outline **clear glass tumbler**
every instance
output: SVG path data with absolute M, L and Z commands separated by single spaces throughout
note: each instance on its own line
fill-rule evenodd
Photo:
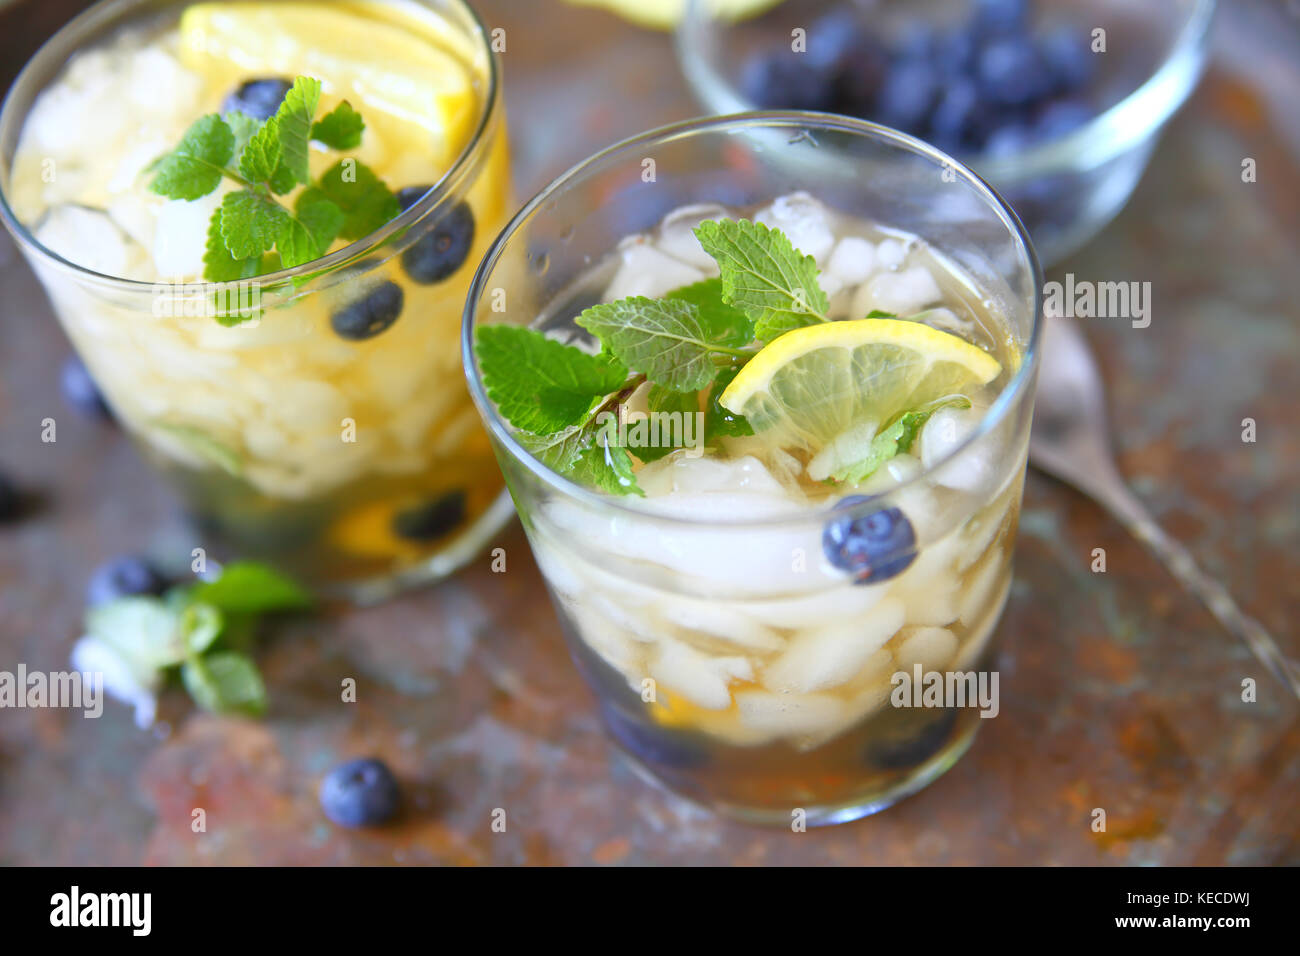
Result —
M 202 281 L 154 282 L 127 279 L 110 264 L 151 253 L 117 226 L 116 189 L 142 194 L 138 178 L 107 188 L 102 204 L 75 197 L 76 221 L 93 224 L 113 241 L 83 236 L 78 254 L 60 255 L 36 238 L 50 211 L 51 182 L 75 185 L 148 149 L 142 132 L 154 119 L 147 102 L 126 105 L 140 125 L 113 125 L 102 115 L 75 115 L 31 129 L 42 93 L 65 82 L 68 61 L 82 64 L 63 103 L 97 102 L 85 76 L 95 70 L 110 81 L 115 68 L 76 56 L 133 42 L 150 57 L 132 91 L 167 81 L 157 66 L 186 58 L 177 25 L 190 4 L 173 0 L 107 0 L 81 14 L 46 43 L 17 78 L 0 113 L 0 215 L 45 288 L 60 321 L 124 428 L 181 495 L 205 545 L 215 556 L 230 554 L 270 561 L 317 590 L 367 604 L 406 586 L 445 576 L 468 561 L 510 517 L 511 507 L 459 370 L 459 326 L 469 277 L 510 210 L 509 159 L 498 68 L 484 25 L 462 0 L 337 4 L 362 27 L 323 53 L 313 34 L 330 5 L 293 4 L 297 34 L 240 34 L 278 73 L 324 71 L 344 59 L 363 78 L 383 70 L 384 41 L 418 60 L 420 50 L 430 50 L 428 89 L 384 88 L 377 96 L 434 97 L 433 63 L 455 62 L 469 80 L 473 105 L 458 115 L 465 124 L 442 156 L 400 112 L 370 114 L 359 155 L 392 174 L 391 187 L 432 186 L 381 229 L 306 265 L 258 276 L 232 292 Z M 258 70 L 233 56 L 208 73 L 192 101 L 174 98 L 186 124 L 218 108 L 226 86 Z M 334 317 L 378 289 L 401 310 L 390 326 L 369 337 L 339 331 Z M 462 262 L 447 274 L 405 268 L 404 257 L 443 239 L 452 220 L 469 243 Z M 23 144 L 35 134 L 59 140 L 58 181 L 41 177 L 43 155 Z M 228 327 L 212 316 L 214 302 L 257 305 L 261 318 Z M 322 76 L 326 92 L 357 99 L 357 90 Z M 239 4 L 247 16 L 279 5 Z M 306 53 L 290 57 L 282 40 Z
M 974 706 L 898 706 L 892 697 L 899 673 L 987 673 L 994 660 L 993 632 L 1008 594 L 1037 367 L 1041 274 L 1023 228 L 1008 207 L 973 173 L 919 141 L 865 122 L 816 113 L 754 113 L 678 124 L 618 144 L 571 169 L 527 204 L 499 237 L 475 277 L 466 308 L 464 356 L 471 387 L 575 658 L 596 696 L 611 737 L 651 777 L 706 806 L 750 821 L 788 825 L 800 813 L 811 824 L 841 822 L 873 812 L 936 779 L 967 749 L 982 719 Z M 827 511 L 736 522 L 723 515 L 689 519 L 650 512 L 641 500 L 600 495 L 549 470 L 527 452 L 487 398 L 472 345 L 475 326 L 504 321 L 533 326 L 564 337 L 581 336 L 572 319 L 589 301 L 590 279 L 625 235 L 646 229 L 682 203 L 755 204 L 805 189 L 838 212 L 916 234 L 970 277 L 986 311 L 1000 317 L 1011 357 L 1005 386 L 968 438 L 925 471 L 848 515 L 898 504 L 916 524 L 918 555 L 907 571 L 886 582 L 863 587 L 819 567 Z M 852 678 L 832 688 L 774 680 L 791 654 L 814 653 L 827 640 L 841 657 L 864 650 Z M 705 700 L 691 684 L 699 661 L 712 662 L 731 676 L 722 699 Z M 672 658 L 668 646 L 693 649 Z

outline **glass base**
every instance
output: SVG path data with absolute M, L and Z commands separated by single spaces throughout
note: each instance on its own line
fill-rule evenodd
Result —
M 507 490 L 502 490 L 498 497 L 478 519 L 435 554 L 398 572 L 334 584 L 318 590 L 324 598 L 345 600 L 359 607 L 373 606 L 390 599 L 403 592 L 440 581 L 450 576 L 472 561 L 505 526 L 515 514 L 514 504 Z
M 803 822 L 809 827 L 819 827 L 851 822 L 877 813 L 918 792 L 939 778 L 958 762 L 972 744 L 981 724 L 980 719 L 966 723 L 943 748 L 886 788 L 864 793 L 852 799 L 833 804 L 808 806 L 779 810 L 753 807 L 719 801 L 704 802 L 669 785 L 637 757 L 611 737 L 611 743 L 627 761 L 639 778 L 700 808 L 743 823 L 761 826 L 789 828 L 795 820 L 793 811 L 798 808 L 804 812 Z

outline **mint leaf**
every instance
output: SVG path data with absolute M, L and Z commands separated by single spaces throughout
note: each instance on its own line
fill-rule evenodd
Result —
M 235 138 L 230 126 L 218 115 L 210 114 L 202 117 L 190 126 L 175 149 L 157 162 L 154 178 L 149 187 L 155 193 L 174 199 L 193 200 L 209 194 L 219 186 L 234 150 Z
M 891 319 L 898 318 L 897 314 L 881 310 L 876 309 L 871 311 L 867 314 L 866 318 L 872 319 L 887 318 Z
M 309 262 L 325 254 L 344 223 L 344 214 L 334 203 L 305 191 L 296 202 L 294 216 L 287 215 L 282 222 L 277 238 L 276 246 L 284 265 L 290 267 Z
M 632 460 L 628 449 L 618 444 L 617 425 L 617 416 L 611 415 L 597 429 L 591 445 L 578 460 L 576 472 L 589 482 L 613 494 L 634 494 L 644 497 L 644 492 L 636 482 Z
M 743 311 L 754 321 L 757 338 L 766 343 L 790 330 L 827 321 L 828 299 L 818 283 L 818 270 L 814 259 L 797 252 L 783 232 L 746 220 L 703 221 L 694 230 L 703 247 L 717 262 L 720 269 L 723 301 Z
M 869 443 L 866 454 L 859 460 L 833 471 L 830 476 L 839 481 L 858 483 L 867 479 L 884 463 L 901 453 L 909 451 L 921 428 L 934 412 L 946 407 L 970 408 L 971 402 L 964 396 L 956 395 L 938 399 L 918 409 L 902 413 L 892 424 L 875 435 Z
M 215 581 L 204 581 L 195 586 L 191 595 L 194 601 L 211 605 L 227 615 L 299 609 L 309 606 L 312 602 L 311 597 L 289 578 L 260 563 L 243 561 L 230 563 L 224 566 L 220 575 Z
M 643 374 L 653 383 L 677 391 L 697 391 L 712 381 L 716 370 L 713 355 L 748 356 L 738 348 L 750 341 L 749 331 L 728 320 L 711 327 L 701 310 L 688 301 L 677 299 L 656 300 L 637 296 L 593 306 L 583 311 L 575 321 L 599 338 L 605 348 L 627 367 Z
M 239 111 L 222 114 L 223 119 L 230 127 L 234 137 L 234 147 L 232 151 L 233 161 L 238 164 L 248 143 L 263 125 L 261 122 Z
M 308 151 L 313 119 L 318 105 L 321 87 L 320 81 L 310 77 L 298 76 L 275 114 L 265 125 L 273 127 L 280 144 L 281 157 L 276 170 L 272 175 L 271 184 L 274 191 L 281 194 L 290 190 L 281 188 L 288 183 L 305 184 L 309 181 Z
M 616 420 L 598 424 L 594 415 L 584 422 L 547 435 L 521 434 L 517 436 L 526 449 L 547 467 L 581 484 L 589 485 L 612 494 L 643 494 L 632 474 L 632 466 L 627 450 L 617 446 L 609 438 L 609 429 L 616 426 Z
M 188 654 L 195 655 L 203 653 L 216 639 L 221 633 L 224 627 L 224 622 L 220 611 L 212 605 L 204 603 L 192 603 L 181 612 L 179 624 L 181 639 Z
M 247 179 L 255 183 L 265 182 L 273 176 L 280 164 L 282 155 L 282 145 L 275 120 L 272 118 L 261 125 L 249 139 L 239 156 L 239 172 Z
M 132 662 L 133 668 L 142 671 L 154 671 L 177 664 L 185 658 L 186 652 L 181 638 L 179 613 L 155 597 L 132 596 L 115 599 L 91 608 L 86 612 L 85 625 L 87 634 L 110 646 L 125 660 Z
M 653 414 L 675 414 L 694 416 L 700 412 L 698 392 L 677 392 L 654 384 L 649 390 L 647 396 L 648 411 Z M 630 449 L 635 456 L 644 462 L 655 461 L 678 449 L 666 442 L 659 445 L 638 446 Z M 692 436 L 699 437 L 692 431 Z M 661 429 L 661 439 L 664 433 Z
M 360 115 L 353 109 L 348 101 L 344 100 L 332 111 L 313 124 L 310 138 L 336 150 L 355 149 L 360 143 L 365 124 Z
M 701 320 L 705 327 L 716 331 L 721 335 L 726 329 L 729 338 L 748 344 L 754 340 L 753 323 L 746 314 L 723 300 L 723 286 L 721 278 L 709 278 L 669 292 L 665 298 L 690 302 L 699 310 Z
M 713 384 L 706 407 L 705 430 L 705 441 L 710 442 L 719 437 L 742 437 L 752 435 L 753 429 L 749 422 L 742 416 L 732 412 L 720 405 L 719 398 L 740 371 L 742 366 L 720 369 Z
M 318 186 L 310 187 L 300 201 L 324 199 L 328 199 L 344 212 L 346 219 L 339 232 L 345 239 L 359 239 L 376 230 L 397 215 L 399 207 L 396 197 L 369 167 L 349 157 L 337 163 L 322 175 Z
M 221 236 L 232 258 L 238 260 L 259 256 L 275 246 L 289 214 L 272 198 L 263 192 L 245 189 L 227 193 L 223 198 L 221 208 Z
M 608 355 L 590 355 L 575 347 L 556 342 L 536 330 L 501 324 L 480 327 L 476 332 L 475 347 L 486 391 L 503 416 L 517 428 L 539 434 L 550 434 L 580 423 L 591 411 L 596 400 L 622 388 L 627 378 L 627 369 Z
M 265 712 L 267 704 L 266 689 L 253 661 L 247 656 L 232 652 L 219 652 L 202 658 L 196 657 L 185 662 L 181 672 L 183 683 L 198 706 L 204 710 L 215 713 L 241 713 L 258 717 Z
M 227 248 L 222 232 L 222 210 L 219 208 L 214 211 L 209 224 L 204 261 L 204 279 L 215 282 L 232 282 L 250 278 L 258 274 L 261 260 L 259 256 L 252 256 L 237 260 Z
M 185 446 L 188 450 L 232 475 L 238 476 L 242 471 L 242 461 L 237 453 L 202 430 L 193 426 L 154 421 L 153 426 L 165 432 Z

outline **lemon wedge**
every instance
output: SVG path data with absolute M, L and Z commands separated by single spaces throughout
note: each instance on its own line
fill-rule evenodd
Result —
M 215 76 L 233 85 L 237 80 L 266 76 L 310 76 L 320 80 L 326 99 L 347 99 L 394 149 L 411 148 L 431 155 L 446 168 L 469 138 L 478 110 L 476 91 L 466 66 L 437 45 L 432 36 L 363 13 L 365 4 L 334 5 L 296 2 L 271 3 L 198 3 L 185 9 L 180 21 L 181 57 L 186 66 L 210 77 Z
M 793 330 L 773 340 L 751 359 L 720 396 L 720 405 L 744 417 L 758 430 L 781 429 L 777 437 L 817 451 L 866 421 L 880 425 L 898 415 L 949 395 L 958 394 L 993 381 L 1001 372 L 1001 364 L 992 356 L 955 335 L 915 322 L 892 319 L 866 319 L 825 323 Z

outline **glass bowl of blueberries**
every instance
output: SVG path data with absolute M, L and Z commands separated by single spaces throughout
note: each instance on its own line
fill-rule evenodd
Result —
M 1162 126 L 1192 93 L 1204 64 L 1214 0 L 887 0 L 786 0 L 756 17 L 730 20 L 718 0 L 691 0 L 677 34 L 678 55 L 689 83 L 705 108 L 720 114 L 762 109 L 803 109 L 855 116 L 909 133 L 962 160 L 990 182 L 1020 214 L 1045 265 L 1060 261 L 1094 237 L 1122 208 L 1142 175 Z

